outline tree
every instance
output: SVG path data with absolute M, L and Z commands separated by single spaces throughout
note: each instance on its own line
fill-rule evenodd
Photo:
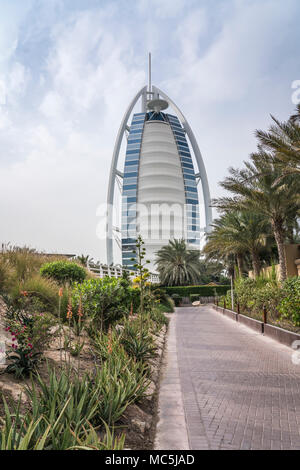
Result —
M 86 267 L 90 258 L 89 254 L 88 256 L 87 254 L 86 256 L 82 254 L 82 255 L 76 257 L 76 261 L 77 259 L 82 265 Z
M 269 154 L 260 148 L 257 153 L 252 153 L 250 162 L 245 162 L 245 167 L 241 170 L 229 168 L 230 175 L 221 184 L 222 187 L 234 194 L 232 197 L 225 197 L 213 202 L 218 208 L 227 210 L 244 210 L 262 214 L 271 224 L 277 247 L 280 267 L 280 280 L 283 281 L 287 278 L 287 271 L 284 247 L 286 232 L 287 222 L 291 217 L 293 213 L 295 218 L 299 209 L 299 197 L 300 181 L 289 174 L 284 180 L 280 179 L 281 174 L 276 164 Z
M 290 175 L 297 176 L 300 180 L 300 104 L 297 104 L 296 113 L 286 122 L 281 122 L 271 115 L 273 123 L 267 132 L 261 130 L 257 130 L 256 133 L 260 145 L 263 150 L 269 153 L 270 159 L 274 158 L 280 169 L 280 179 Z
M 159 272 L 161 283 L 164 285 L 174 286 L 196 284 L 199 282 L 199 275 L 201 267 L 200 262 L 200 254 L 199 250 L 187 249 L 186 243 L 183 239 L 179 240 L 169 240 L 169 244 L 163 247 L 156 253 L 157 257 L 156 265 Z
M 270 225 L 264 215 L 255 212 L 243 210 L 233 210 L 228 212 L 224 212 L 219 219 L 216 219 L 212 225 L 213 229 L 207 238 L 207 243 L 202 251 L 207 255 L 218 253 L 222 255 L 234 255 L 237 259 L 239 274 L 242 277 L 245 256 L 249 253 L 251 258 L 252 266 L 255 277 L 259 275 L 260 271 L 260 259 L 259 254 L 260 250 L 265 243 L 266 237 L 270 231 Z

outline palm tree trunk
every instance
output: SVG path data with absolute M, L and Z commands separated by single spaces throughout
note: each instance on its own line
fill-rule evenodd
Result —
M 237 254 L 237 262 L 238 266 L 239 276 L 242 277 L 243 273 L 243 258 L 241 254 Z
M 258 254 L 256 250 L 255 249 L 251 251 L 252 264 L 254 275 L 255 279 L 256 278 L 259 276 L 260 272 L 260 259 Z
M 283 224 L 279 221 L 274 220 L 276 221 L 272 221 L 273 230 L 275 239 L 277 246 L 279 259 L 280 281 L 280 282 L 284 282 L 286 280 L 287 276 L 287 269 L 285 253 L 284 246 L 284 235 Z

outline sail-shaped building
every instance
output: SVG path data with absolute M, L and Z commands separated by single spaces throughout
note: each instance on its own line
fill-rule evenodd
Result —
M 169 97 L 161 90 L 150 84 L 139 91 L 130 104 L 123 118 L 115 145 L 111 167 L 108 191 L 107 232 L 107 264 L 113 264 L 113 208 L 116 177 L 122 180 L 122 219 L 121 236 L 122 266 L 132 269 L 135 262 L 135 246 L 138 235 L 142 235 L 150 262 L 149 268 L 151 272 L 156 272 L 155 261 L 157 251 L 171 240 L 184 238 L 190 248 L 200 248 L 200 222 L 198 190 L 197 185 L 201 181 L 205 211 L 205 231 L 209 230 L 212 220 L 209 186 L 203 160 L 196 140 L 191 128 L 181 111 Z M 127 136 L 127 144 L 124 167 L 118 170 L 118 163 L 123 136 Z M 141 112 L 132 113 L 139 99 L 141 103 Z

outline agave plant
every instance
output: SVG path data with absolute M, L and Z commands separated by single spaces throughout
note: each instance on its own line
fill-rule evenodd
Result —
M 103 424 L 105 431 L 103 438 L 101 440 L 96 429 L 87 420 L 85 424 L 81 424 L 75 428 L 67 423 L 64 416 L 66 405 L 62 410 L 56 420 L 51 423 L 43 416 L 36 418 L 29 411 L 25 415 L 21 415 L 20 408 L 21 399 L 17 404 L 14 415 L 12 414 L 5 399 L 3 399 L 5 413 L 0 430 L 0 450 L 121 450 L 124 448 L 125 434 L 115 437 L 105 422 Z M 55 438 L 59 435 L 59 441 Z
M 134 358 L 136 361 L 140 361 L 144 362 L 151 358 L 151 357 L 155 356 L 155 348 L 152 339 L 148 336 L 137 334 L 130 330 L 122 337 L 121 342 L 129 356 Z

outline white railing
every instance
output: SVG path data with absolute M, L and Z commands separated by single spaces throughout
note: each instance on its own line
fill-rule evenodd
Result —
M 106 264 L 99 263 L 95 263 L 88 260 L 87 268 L 94 274 L 98 277 L 102 278 L 107 277 L 121 278 L 124 271 L 128 273 L 130 279 L 132 280 L 137 275 L 131 275 L 132 271 L 122 267 L 121 265 L 114 265 L 110 266 Z M 149 281 L 152 283 L 159 283 L 159 274 L 150 273 Z

